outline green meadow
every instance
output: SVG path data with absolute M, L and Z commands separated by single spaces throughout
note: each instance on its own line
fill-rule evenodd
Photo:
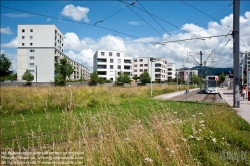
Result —
M 32 153 L 33 157 L 32 161 L 36 161 L 34 165 L 41 165 L 40 161 L 47 161 L 48 158 L 40 159 L 36 152 L 52 154 L 60 160 L 67 161 L 78 160 L 72 165 L 179 165 L 250 165 L 250 125 L 240 117 L 236 113 L 231 107 L 226 104 L 191 102 L 162 101 L 150 98 L 150 87 L 143 86 L 137 87 L 84 87 L 1 87 L 1 106 L 0 110 L 1 122 L 1 152 L 27 152 Z M 176 86 L 153 87 L 153 96 L 174 92 L 176 90 Z M 179 86 L 179 90 L 190 89 L 194 87 Z M 17 158 L 11 160 L 20 161 L 22 166 L 21 159 Z M 58 163 L 53 165 L 66 165 Z

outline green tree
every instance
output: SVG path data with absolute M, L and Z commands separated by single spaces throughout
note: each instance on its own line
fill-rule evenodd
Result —
M 198 75 L 194 74 L 192 74 L 191 81 L 192 84 L 198 84 L 196 85 L 200 84 L 200 79 Z
M 93 72 L 90 76 L 90 83 L 93 85 L 97 84 L 99 81 L 99 79 L 97 71 L 96 70 L 94 71 Z
M 31 72 L 27 69 L 25 73 L 22 75 L 22 79 L 27 81 L 26 85 L 31 85 L 31 81 L 35 80 L 34 79 L 34 77 Z
M 225 76 L 223 71 L 219 76 L 219 83 L 223 83 L 225 80 Z
M 123 72 L 120 72 L 119 76 L 117 78 L 117 82 L 120 83 L 130 83 L 130 76 L 127 74 Z
M 142 84 L 150 83 L 151 82 L 151 78 L 148 72 L 146 71 L 144 71 L 140 76 L 140 80 Z
M 13 72 L 9 70 L 12 63 L 10 61 L 5 55 L 4 53 L 1 53 L 0 60 L 0 76 L 3 77 L 4 77 L 9 75 Z
M 63 86 L 67 85 L 66 84 L 66 77 L 71 75 L 74 71 L 73 67 L 68 63 L 66 58 L 62 58 L 64 59 L 60 59 L 60 63 L 57 62 L 56 65 L 56 71 L 58 74 L 55 79 L 55 84 L 57 85 L 61 85 L 56 83 L 63 82 Z M 60 80 L 61 79 L 63 80 Z

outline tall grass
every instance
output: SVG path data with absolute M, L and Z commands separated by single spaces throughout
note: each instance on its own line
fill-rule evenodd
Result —
M 56 88 L 47 87 L 39 88 L 9 87 L 2 89 L 5 94 L 2 101 L 3 107 L 1 114 L 2 151 L 17 152 L 81 152 L 81 154 L 73 156 L 82 158 L 76 160 L 83 163 L 74 165 L 249 165 L 250 154 L 247 153 L 245 158 L 236 159 L 229 156 L 221 156 L 222 152 L 229 152 L 234 154 L 239 152 L 249 152 L 250 148 L 250 125 L 239 117 L 227 104 L 216 104 L 184 102 L 162 101 L 154 100 L 150 98 L 150 87 L 83 87 L 79 88 L 73 87 L 54 87 Z M 168 87 L 154 87 L 153 95 L 157 95 L 170 92 L 175 90 L 176 86 Z M 19 102 L 26 103 L 30 102 L 29 106 L 19 108 Z M 71 160 L 72 156 L 65 154 L 61 154 L 60 157 L 65 157 L 67 161 Z M 34 156 L 37 162 L 39 156 Z M 39 159 L 39 161 L 45 161 L 48 159 Z
M 12 113 L 19 113 L 25 111 L 43 111 L 44 109 L 49 110 L 67 110 L 75 108 L 84 108 L 97 106 L 105 104 L 118 104 L 131 99 L 138 98 L 148 98 L 150 95 L 150 87 L 143 86 L 141 87 L 2 87 L 2 108 L 0 111 L 1 114 Z M 153 87 L 153 94 L 156 95 L 172 92 L 176 90 L 176 86 L 170 86 L 166 87 Z M 180 90 L 190 88 L 186 86 L 179 87 Z

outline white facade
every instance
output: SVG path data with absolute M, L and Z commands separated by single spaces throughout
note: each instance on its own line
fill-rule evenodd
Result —
M 115 81 L 117 76 L 118 76 L 121 71 L 131 76 L 132 76 L 132 57 L 125 57 L 123 51 L 115 51 L 101 50 L 97 50 L 93 57 L 93 70 L 96 71 L 97 71 L 99 77 L 101 77 L 108 80 Z
M 185 82 L 187 82 L 188 85 L 191 81 L 191 79 L 194 74 L 197 75 L 198 75 L 198 70 L 183 69 L 179 69 L 177 73 L 178 74 L 178 78 Z
M 64 37 L 60 30 L 54 25 L 18 25 L 18 46 L 17 55 L 18 53 L 17 60 L 17 77 L 18 81 L 23 81 L 22 76 L 27 69 L 31 71 L 34 76 L 33 82 L 54 82 L 54 77 L 56 74 L 55 67 L 55 63 L 59 61 L 60 58 L 66 57 L 69 62 L 75 62 L 68 58 L 63 52 L 63 39 Z M 82 68 L 83 72 L 81 73 L 86 73 L 84 76 L 85 79 L 89 78 L 89 70 L 85 67 L 79 64 L 79 68 L 74 66 L 75 71 L 70 77 L 70 79 L 80 79 L 80 75 L 77 71 Z
M 176 77 L 176 65 L 173 63 L 167 63 L 167 74 L 168 80 L 171 79 L 175 79 Z
M 133 58 L 133 75 L 138 77 L 145 71 L 147 71 L 152 79 L 152 81 L 156 81 L 158 80 L 160 82 L 167 81 L 168 78 L 167 73 L 167 62 L 165 59 L 161 58 L 155 58 L 155 62 L 151 62 L 150 59 L 150 57 L 141 57 L 137 58 Z M 151 69 L 152 67 L 152 71 Z

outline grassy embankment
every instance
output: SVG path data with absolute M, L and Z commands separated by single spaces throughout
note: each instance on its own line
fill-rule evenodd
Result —
M 82 87 L 78 88 L 74 87 L 69 88 L 61 87 L 33 87 L 29 88 L 21 87 L 2 87 L 2 97 L 1 122 L 2 134 L 1 145 L 2 150 L 14 151 L 65 152 L 73 151 L 78 152 L 84 152 L 82 162 L 87 165 L 203 165 L 222 165 L 226 164 L 233 165 L 245 165 L 249 164 L 250 154 L 250 126 L 243 120 L 226 104 L 219 104 L 164 101 L 158 101 L 150 98 L 150 87 Z M 158 95 L 170 92 L 175 91 L 176 86 L 169 86 L 167 87 L 153 87 L 153 94 Z M 180 86 L 183 90 L 188 87 Z

